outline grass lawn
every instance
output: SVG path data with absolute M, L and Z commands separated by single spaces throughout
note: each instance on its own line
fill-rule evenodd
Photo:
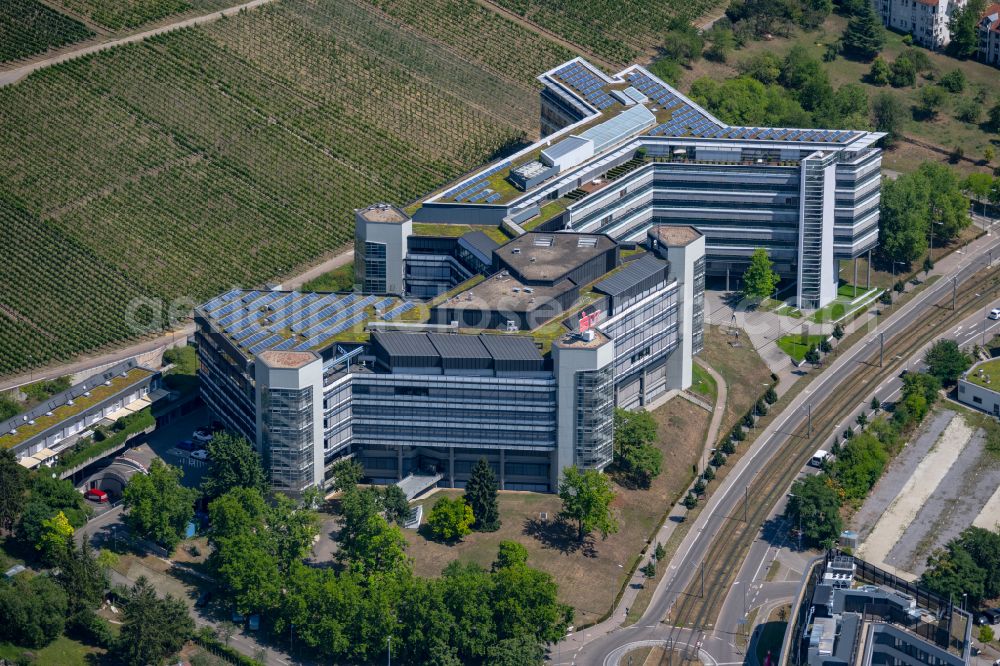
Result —
M 860 295 L 860 290 L 858 299 L 847 302 L 841 297 L 813 313 L 812 320 L 816 323 L 824 323 L 840 321 L 849 315 L 861 311 L 875 301 L 869 301 L 866 306 Z M 849 294 L 852 290 L 848 287 Z
M 574 624 L 578 627 L 596 622 L 607 613 L 651 534 L 692 478 L 692 466 L 698 460 L 710 418 L 708 411 L 678 397 L 652 412 L 658 424 L 659 446 L 664 453 L 663 472 L 646 491 L 615 485 L 617 496 L 613 506 L 619 523 L 619 532 L 604 540 L 597 534 L 581 543 L 576 540 L 576 526 L 561 524 L 556 518 L 562 504 L 557 495 L 520 492 L 504 492 L 500 494 L 501 529 L 493 533 L 473 533 L 457 544 L 449 546 L 426 539 L 421 533 L 405 530 L 415 571 L 420 576 L 437 576 L 448 563 L 456 559 L 475 562 L 488 567 L 495 558 L 499 540 L 514 540 L 523 544 L 529 551 L 529 564 L 552 574 L 559 585 L 560 600 L 576 608 Z M 429 509 L 440 495 L 459 496 L 461 490 L 439 490 L 435 494 L 417 501 Z
M 867 82 L 871 64 L 850 60 L 841 56 L 824 65 L 834 89 L 846 83 L 859 83 L 872 99 L 879 91 L 890 91 L 901 101 L 908 113 L 902 129 L 903 134 L 950 151 L 955 146 L 961 147 L 965 156 L 978 161 L 976 165 L 963 160 L 953 167 L 964 174 L 974 171 L 989 171 L 983 159 L 983 148 L 991 143 L 997 146 L 998 136 L 986 131 L 981 118 L 979 123 L 965 123 L 955 118 L 955 109 L 961 101 L 974 98 L 979 87 L 987 89 L 987 102 L 981 104 L 984 113 L 992 105 L 997 92 L 997 69 L 972 60 L 964 61 L 921 48 L 931 61 L 935 78 L 956 69 L 963 71 L 969 83 L 961 94 L 951 94 L 935 118 L 923 121 L 917 110 L 920 88 L 933 83 L 926 75 L 918 75 L 916 86 L 903 88 L 877 87 Z M 685 71 L 681 81 L 681 89 L 687 91 L 694 80 L 703 76 L 719 79 L 738 75 L 738 65 L 758 53 L 765 51 L 784 57 L 793 46 L 802 45 L 821 61 L 827 45 L 840 40 L 847 23 L 844 17 L 832 14 L 817 31 L 807 32 L 794 29 L 789 37 L 779 37 L 765 41 L 752 41 L 732 53 L 725 63 L 716 63 L 701 59 Z M 883 167 L 904 172 L 912 171 L 924 160 L 947 162 L 946 155 L 899 141 L 894 148 L 886 152 L 883 159 Z M 900 34 L 886 30 L 886 44 L 880 57 L 891 63 L 906 47 Z
M 715 379 L 703 368 L 697 363 L 692 363 L 692 380 L 691 391 L 708 398 L 713 404 L 716 398 L 718 389 Z
M 61 636 L 45 647 L 39 649 L 19 647 L 10 643 L 0 643 L 0 659 L 5 659 L 15 664 L 21 656 L 32 655 L 30 663 L 47 664 L 62 666 L 87 666 L 95 662 L 91 655 L 103 654 L 104 650 L 88 646 L 63 636 Z
M 810 347 L 814 345 L 818 346 L 825 336 L 821 335 L 808 335 L 805 344 L 800 334 L 793 334 L 784 336 L 776 341 L 777 346 L 796 361 L 801 362 L 804 358 Z
M 705 347 L 701 357 L 724 378 L 727 385 L 727 402 L 724 416 L 719 433 L 728 433 L 766 390 L 765 384 L 772 383 L 770 371 L 750 344 L 746 336 L 741 336 L 742 346 L 736 347 L 730 345 L 732 338 L 724 334 L 718 326 L 705 326 Z
M 766 621 L 758 627 L 758 634 L 755 644 L 755 652 L 758 662 L 763 664 L 768 653 L 770 651 L 772 664 L 777 662 L 787 626 L 787 621 L 780 619 L 783 613 L 787 618 L 791 607 L 787 605 L 772 611 Z
M 350 291 L 354 288 L 354 264 L 351 262 L 319 276 L 303 284 L 299 289 L 300 292 L 327 292 Z
M 994 359 L 983 363 L 977 366 L 974 370 L 970 372 L 966 378 L 971 382 L 980 386 L 994 390 L 1000 390 L 1000 359 Z M 992 381 L 995 377 L 996 383 Z
M 503 245 L 510 239 L 499 227 L 488 225 L 451 224 L 443 223 L 435 224 L 425 223 L 413 223 L 413 234 L 420 236 L 459 237 L 474 231 L 481 231 L 496 242 Z
M 838 297 L 853 300 L 863 299 L 867 294 L 876 290 L 875 288 L 869 289 L 856 285 L 846 283 L 840 285 L 838 288 Z

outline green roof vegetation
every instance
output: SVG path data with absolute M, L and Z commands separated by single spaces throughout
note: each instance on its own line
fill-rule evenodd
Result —
M 415 235 L 420 236 L 459 237 L 474 231 L 481 231 L 497 243 L 504 244 L 510 239 L 505 233 L 496 226 L 488 225 L 448 224 L 413 223 L 413 231 Z
M 971 369 L 965 378 L 971 383 L 996 391 L 1000 392 L 1000 357 L 980 364 Z
M 351 291 L 354 286 L 354 263 L 351 262 L 321 275 L 301 285 L 298 291 L 303 292 L 334 292 Z
M 120 374 L 110 381 L 110 386 L 102 384 L 90 390 L 90 396 L 81 396 L 74 400 L 74 405 L 63 405 L 54 409 L 51 416 L 42 416 L 36 419 L 34 424 L 25 423 L 17 428 L 16 436 L 8 433 L 0 434 L 0 445 L 4 448 L 10 448 L 17 445 L 73 416 L 77 415 L 111 397 L 151 375 L 150 371 L 142 368 L 133 368 L 123 378 Z
M 541 207 L 540 214 L 520 226 L 527 231 L 531 231 L 564 211 L 573 202 L 569 199 L 564 197 L 548 203 Z

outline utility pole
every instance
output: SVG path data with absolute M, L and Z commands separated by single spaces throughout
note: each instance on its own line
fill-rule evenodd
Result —
M 388 660 L 387 662 L 388 666 L 391 666 L 391 636 L 387 636 L 388 652 Z

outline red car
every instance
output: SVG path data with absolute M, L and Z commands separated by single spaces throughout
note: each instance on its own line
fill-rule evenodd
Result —
M 109 497 L 106 491 L 96 488 L 91 488 L 85 492 L 85 498 L 100 503 L 105 503 L 109 502 Z

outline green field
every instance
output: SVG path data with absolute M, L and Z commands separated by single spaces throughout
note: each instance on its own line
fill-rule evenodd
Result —
M 572 55 L 472 2 L 391 2 L 391 18 L 369 5 L 349 0 L 287 0 L 198 28 L 177 31 L 38 72 L 17 85 L 0 89 L 0 208 L 6 238 L 0 249 L 0 375 L 136 338 L 148 323 L 162 324 L 170 312 L 187 313 L 194 304 L 235 285 L 252 286 L 293 273 L 296 268 L 351 243 L 354 209 L 380 200 L 405 204 L 526 139 L 537 123 L 538 99 L 527 69 L 545 69 Z M 424 33 L 424 25 L 399 23 L 418 8 L 440 19 Z M 541 59 L 528 68 L 508 66 L 523 47 Z M 462 23 L 462 11 L 480 35 L 448 29 Z
M 624 64 L 652 55 L 661 44 L 671 19 L 677 16 L 692 20 L 720 3 L 707 0 L 696 0 L 685 3 L 675 1 L 637 0 L 624 4 L 616 0 L 593 0 L 586 2 L 567 2 L 563 0 L 490 0 L 565 39 L 615 63 Z
M 42 53 L 48 50 L 83 40 L 94 34 L 81 23 L 56 11 L 36 0 L 4 0 L 0 5 L 0 62 L 6 62 Z

